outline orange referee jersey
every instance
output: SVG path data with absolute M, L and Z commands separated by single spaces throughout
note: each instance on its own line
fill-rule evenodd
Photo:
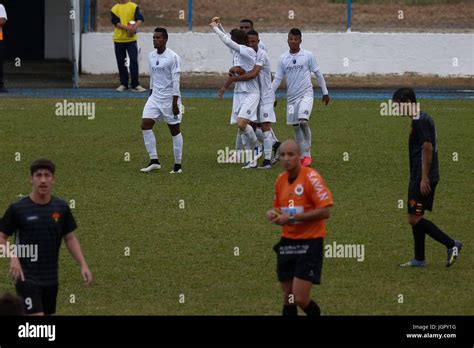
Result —
M 322 208 L 334 205 L 333 204 L 332 196 L 324 181 L 318 172 L 312 168 L 306 167 L 302 167 L 296 179 L 291 184 L 288 180 L 288 173 L 284 172 L 276 179 L 273 207 L 278 208 L 291 215 L 307 212 L 316 208 Z M 326 227 L 325 220 L 312 220 L 314 221 L 297 222 L 283 226 L 282 237 L 293 239 L 312 239 L 326 236 Z

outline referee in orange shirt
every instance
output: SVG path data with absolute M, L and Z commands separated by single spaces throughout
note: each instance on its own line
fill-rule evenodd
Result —
M 279 147 L 281 162 L 286 171 L 279 176 L 276 181 L 273 208 L 267 212 L 267 219 L 272 223 L 282 226 L 282 233 L 280 241 L 273 248 L 277 255 L 277 275 L 282 287 L 284 297 L 283 316 L 297 315 L 297 307 L 301 308 L 308 316 L 317 316 L 321 315 L 320 306 L 310 298 L 312 285 L 320 283 L 323 259 L 323 240 L 326 235 L 325 221 L 330 215 L 330 209 L 333 204 L 332 196 L 318 172 L 310 167 L 303 167 L 300 162 L 301 150 L 298 144 L 293 140 L 287 140 Z

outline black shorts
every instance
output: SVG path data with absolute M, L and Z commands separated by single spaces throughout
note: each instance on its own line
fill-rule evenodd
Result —
M 58 289 L 58 285 L 40 286 L 28 281 L 21 281 L 16 283 L 16 291 L 18 296 L 22 298 L 24 307 L 24 312 L 27 314 L 33 314 L 42 312 L 46 315 L 50 315 L 56 313 L 56 305 Z
M 437 184 L 437 182 L 430 183 L 431 192 L 425 196 L 421 194 L 420 187 L 420 182 L 414 182 L 410 181 L 408 189 L 408 198 L 407 209 L 408 213 L 413 215 L 422 216 L 425 210 L 432 211 L 434 199 L 435 191 Z
M 295 277 L 305 280 L 310 281 L 314 284 L 320 284 L 323 260 L 323 238 L 297 240 L 285 238 L 282 238 L 272 249 L 277 253 L 277 277 L 280 282 L 284 282 L 292 279 Z

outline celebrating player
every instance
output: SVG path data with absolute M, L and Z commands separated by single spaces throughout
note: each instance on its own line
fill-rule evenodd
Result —
M 300 29 L 294 28 L 289 31 L 287 40 L 290 50 L 281 55 L 273 82 L 273 89 L 275 93 L 282 80 L 286 76 L 287 84 L 287 124 L 294 126 L 295 139 L 299 143 L 302 150 L 302 162 L 303 166 L 310 166 L 312 162 L 311 153 L 311 132 L 309 124 L 309 119 L 312 111 L 314 95 L 311 77 L 311 73 L 315 74 L 323 94 L 322 101 L 326 106 L 329 102 L 329 97 L 324 78 L 320 70 L 313 53 L 300 47 L 302 40 L 302 35 Z
M 258 84 L 258 80 L 256 78 L 246 81 L 238 81 L 235 85 L 231 120 L 231 124 L 237 124 L 243 144 L 248 149 L 252 150 L 259 144 L 254 130 L 248 122 L 256 122 L 257 118 L 257 110 L 260 97 L 260 90 Z M 225 45 L 229 47 L 233 52 L 234 66 L 238 66 L 245 71 L 250 71 L 254 68 L 256 61 L 256 54 L 255 50 L 247 46 L 248 42 L 248 36 L 244 31 L 237 29 L 232 29 L 230 38 L 218 27 L 218 23 L 214 20 L 210 24 L 214 31 Z M 253 158 L 242 167 L 243 169 L 252 168 L 257 166 L 256 157 L 255 153 Z
M 247 81 L 253 79 L 258 76 L 258 80 L 260 88 L 260 99 L 258 109 L 258 124 L 262 128 L 263 136 L 264 160 L 260 168 L 263 169 L 271 169 L 271 165 L 272 145 L 277 151 L 279 144 L 277 141 L 274 145 L 271 129 L 271 124 L 276 122 L 274 109 L 275 95 L 272 86 L 272 80 L 270 62 L 266 53 L 263 49 L 259 48 L 259 34 L 254 29 L 247 32 L 249 40 L 249 46 L 253 48 L 257 53 L 256 65 L 252 70 L 244 74 L 230 76 L 224 88 L 227 88 L 230 83 L 238 81 Z
M 156 139 L 152 129 L 155 123 L 161 119 L 166 122 L 172 135 L 173 149 L 175 163 L 171 173 L 182 173 L 182 163 L 183 137 L 180 130 L 180 124 L 182 120 L 183 112 L 183 107 L 181 103 L 180 84 L 180 75 L 181 69 L 180 57 L 172 50 L 166 47 L 168 39 L 168 34 L 165 28 L 157 27 L 154 32 L 153 39 L 154 51 L 150 52 L 149 57 L 150 79 L 150 95 L 146 103 L 143 111 L 141 128 L 146 149 L 149 155 L 150 161 L 147 167 L 141 169 L 142 172 L 147 173 L 161 168 L 157 153 L 156 144 Z
M 393 95 L 393 101 L 405 106 L 401 110 L 406 109 L 404 116 L 408 116 L 412 119 L 409 137 L 410 179 L 408 190 L 408 222 L 412 227 L 414 243 L 415 258 L 399 266 L 403 267 L 422 267 L 426 265 L 425 256 L 425 233 L 438 242 L 446 246 L 447 250 L 447 256 L 446 267 L 450 266 L 456 261 L 463 244 L 451 238 L 430 221 L 424 218 L 425 210 L 432 211 L 435 191 L 439 178 L 437 138 L 434 120 L 426 113 L 418 109 L 417 105 L 416 96 L 413 90 L 409 88 L 400 88 Z
M 288 140 L 281 144 L 280 151 L 281 162 L 286 171 L 279 176 L 276 181 L 273 208 L 267 212 L 267 219 L 272 223 L 282 225 L 282 234 L 280 242 L 274 246 L 274 250 L 277 254 L 277 275 L 282 287 L 284 298 L 283 315 L 297 315 L 297 305 L 308 315 L 317 317 L 321 312 L 319 306 L 310 297 L 311 289 L 313 284 L 320 284 L 323 259 L 323 240 L 326 235 L 325 221 L 330 215 L 330 208 L 333 204 L 332 196 L 318 172 L 311 168 L 302 167 L 300 160 L 301 152 L 298 144 L 293 140 Z
M 82 252 L 79 242 L 74 232 L 77 227 L 75 220 L 67 203 L 60 199 L 51 195 L 52 188 L 54 183 L 55 165 L 49 160 L 42 159 L 33 162 L 30 169 L 31 177 L 32 191 L 29 196 L 23 198 L 9 207 L 0 221 L 0 245 L 6 246 L 7 238 L 16 232 L 16 244 L 20 249 L 37 248 L 37 256 L 33 250 L 27 255 L 17 255 L 10 258 L 10 276 L 16 284 L 16 292 L 23 300 L 25 313 L 29 315 L 51 315 L 55 313 L 58 288 L 58 257 L 62 238 L 70 253 L 79 264 L 82 278 L 88 285 L 92 280 L 92 276 Z

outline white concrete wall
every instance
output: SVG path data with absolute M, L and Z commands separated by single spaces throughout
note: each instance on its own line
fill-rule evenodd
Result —
M 313 51 L 324 74 L 351 74 L 356 75 L 379 74 L 401 74 L 411 72 L 421 74 L 434 74 L 442 76 L 474 76 L 474 34 L 442 34 L 406 33 L 303 33 L 303 48 Z M 184 72 L 224 72 L 228 70 L 232 61 L 229 51 L 214 33 L 169 33 L 168 46 L 182 57 L 182 68 Z M 88 33 L 82 35 L 82 72 L 96 74 L 117 73 L 112 37 L 112 33 Z M 266 44 L 274 71 L 280 54 L 288 49 L 286 42 L 287 34 L 281 33 L 262 33 L 261 40 Z M 139 60 L 140 72 L 148 74 L 147 54 L 152 50 L 152 33 L 139 33 L 138 43 L 141 50 Z
M 71 32 L 71 20 L 69 19 L 70 1 L 62 0 L 45 0 L 45 59 L 72 59 Z

